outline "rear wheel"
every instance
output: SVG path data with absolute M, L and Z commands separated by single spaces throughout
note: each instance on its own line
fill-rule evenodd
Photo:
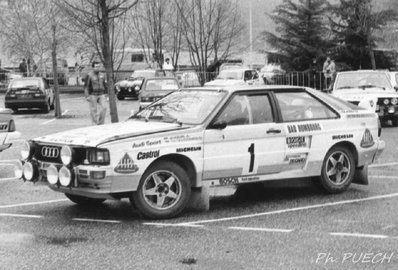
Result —
M 99 199 L 91 198 L 75 195 L 69 194 L 65 194 L 66 197 L 73 202 L 79 205 L 86 206 L 100 205 L 101 204 L 106 200 L 104 199 Z
M 130 199 L 141 213 L 145 216 L 152 219 L 156 219 L 171 218 L 177 215 L 183 211 L 187 204 L 190 197 L 191 191 L 188 174 L 178 165 L 172 162 L 162 161 L 153 165 L 146 171 L 142 177 L 137 191 L 133 193 Z
M 350 150 L 345 147 L 337 146 L 330 149 L 326 155 L 322 166 L 322 170 L 320 180 L 320 182 L 324 190 L 329 193 L 339 193 L 343 192 L 347 190 L 353 179 L 355 171 L 355 163 L 353 155 Z

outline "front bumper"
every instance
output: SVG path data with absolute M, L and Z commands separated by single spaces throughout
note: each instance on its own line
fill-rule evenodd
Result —
M 12 109 L 21 108 L 41 108 L 47 106 L 47 100 L 45 99 L 6 99 L 5 102 L 5 107 L 8 108 Z

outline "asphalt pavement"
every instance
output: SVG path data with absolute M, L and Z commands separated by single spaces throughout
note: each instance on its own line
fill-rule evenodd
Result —
M 19 155 L 20 141 L 0 154 L 0 269 L 398 269 L 398 218 L 396 214 L 398 203 L 398 161 L 397 156 L 398 146 L 396 136 L 398 128 L 383 127 L 382 137 L 386 142 L 387 148 L 376 163 L 369 168 L 370 182 L 368 186 L 352 185 L 346 193 L 335 195 L 327 195 L 314 186 L 295 188 L 272 188 L 235 193 L 235 188 L 219 188 L 211 190 L 210 212 L 198 212 L 188 208 L 180 217 L 168 220 L 145 220 L 130 205 L 128 200 L 116 201 L 107 201 L 100 207 L 78 207 L 61 194 L 52 191 L 45 186 L 31 184 L 13 179 L 12 164 Z M 80 94 L 61 94 L 63 118 L 55 120 L 53 113 L 45 114 L 34 111 L 26 111 L 14 114 L 17 129 L 23 133 L 22 140 L 72 128 L 90 125 L 87 101 Z M 137 102 L 132 100 L 118 101 L 119 119 L 126 119 L 131 111 L 138 108 Z

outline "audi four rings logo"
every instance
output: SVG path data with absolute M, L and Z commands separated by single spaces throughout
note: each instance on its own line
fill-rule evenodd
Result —
M 43 157 L 52 158 L 57 158 L 59 154 L 59 149 L 55 147 L 50 147 L 44 146 L 46 147 L 42 147 L 41 152 L 41 153 Z

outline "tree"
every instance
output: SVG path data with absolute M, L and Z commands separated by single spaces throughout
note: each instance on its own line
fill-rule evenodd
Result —
M 118 116 L 115 95 L 113 88 L 114 83 L 113 76 L 114 61 L 113 60 L 113 53 L 116 48 L 114 46 L 116 37 L 113 35 L 115 27 L 115 20 L 126 14 L 127 11 L 137 4 L 138 0 L 99 0 L 95 1 L 81 0 L 60 0 L 59 6 L 70 19 L 78 31 L 85 35 L 94 45 L 99 56 L 105 68 L 110 108 L 111 122 L 118 122 Z
M 317 61 L 326 53 L 328 45 L 328 31 L 325 20 L 328 10 L 328 4 L 326 0 L 301 0 L 297 1 L 291 0 L 285 0 L 282 4 L 276 7 L 271 17 L 276 24 L 276 33 L 265 31 L 262 33 L 266 41 L 282 55 L 286 59 L 287 68 L 300 71 L 308 69 L 316 58 Z
M 184 0 L 175 0 L 180 14 L 182 18 L 182 23 L 183 35 L 186 43 L 191 54 L 191 61 L 199 69 L 201 82 L 203 84 L 207 78 L 204 75 L 207 69 L 209 59 L 211 58 L 215 61 L 229 55 L 231 48 L 242 32 L 243 27 L 236 3 L 225 0 L 205 0 L 207 1 L 195 0 L 186 1 Z
M 371 68 L 376 69 L 376 63 L 373 51 L 379 39 L 376 34 L 378 30 L 380 30 L 385 27 L 388 23 L 397 19 L 397 14 L 393 9 L 374 12 L 372 8 L 372 0 L 340 0 L 340 4 L 333 7 L 335 18 L 331 20 L 333 30 L 335 34 L 337 47 L 341 58 L 343 59 L 355 69 L 362 68 Z

